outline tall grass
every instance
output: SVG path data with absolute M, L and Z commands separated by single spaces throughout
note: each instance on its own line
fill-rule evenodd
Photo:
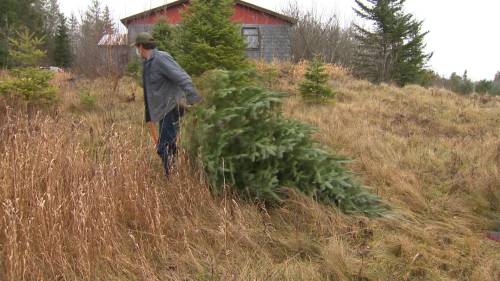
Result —
M 31 116 L 0 101 L 0 280 L 482 280 L 498 280 L 500 272 L 498 245 L 483 238 L 483 231 L 491 227 L 499 213 L 500 157 L 500 101 L 493 100 L 485 104 L 445 92 L 413 86 L 401 89 L 354 80 L 337 69 L 331 81 L 339 91 L 336 105 L 305 107 L 294 92 L 296 79 L 291 75 L 297 66 L 275 64 L 279 72 L 277 87 L 292 92 L 284 107 L 287 115 L 318 126 L 317 140 L 356 160 L 351 166 L 365 183 L 373 188 L 396 209 L 391 216 L 380 220 L 346 216 L 300 195 L 293 195 L 283 206 L 271 209 L 242 202 L 228 193 L 221 197 L 212 197 L 200 172 L 191 169 L 184 151 L 180 154 L 174 174 L 168 181 L 162 175 L 161 166 L 142 123 L 143 101 L 124 102 L 125 95 L 141 92 L 128 82 L 121 82 L 117 93 L 104 81 L 80 81 L 75 84 L 62 79 L 57 81 L 62 99 L 58 109 L 50 113 Z M 79 111 L 79 89 L 89 89 L 96 98 L 96 108 L 91 111 Z

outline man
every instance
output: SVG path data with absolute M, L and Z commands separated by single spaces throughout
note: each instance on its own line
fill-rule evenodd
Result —
M 158 155 L 161 157 L 166 175 L 169 176 L 173 158 L 177 154 L 176 140 L 180 119 L 188 108 L 201 100 L 196 90 L 190 77 L 168 53 L 157 50 L 154 38 L 148 33 L 143 32 L 138 35 L 133 45 L 136 49 L 136 53 L 144 60 L 143 65 L 143 82 L 145 106 L 145 120 L 149 128 L 152 140 L 156 147 Z M 159 122 L 159 133 L 155 127 L 155 122 Z

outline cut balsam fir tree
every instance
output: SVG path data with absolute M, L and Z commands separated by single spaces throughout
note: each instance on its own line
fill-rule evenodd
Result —
M 203 88 L 207 90 L 205 103 L 197 108 L 191 116 L 191 120 L 184 123 L 190 126 L 187 146 L 192 157 L 196 157 L 206 172 L 214 194 L 222 194 L 224 184 L 230 185 L 240 196 L 250 200 L 257 200 L 272 204 L 282 202 L 286 197 L 283 187 L 294 188 L 322 202 L 335 204 L 346 213 L 360 213 L 372 216 L 380 215 L 387 209 L 377 196 L 371 194 L 352 178 L 352 174 L 344 168 L 345 159 L 332 154 L 323 149 L 311 137 L 313 130 L 310 126 L 283 117 L 280 108 L 283 94 L 270 92 L 246 82 L 248 78 L 247 74 L 238 72 L 212 71 L 205 75 Z
M 323 102 L 327 101 L 332 98 L 334 98 L 334 94 L 331 88 L 327 85 L 328 79 L 328 75 L 325 70 L 324 64 L 319 56 L 315 56 L 315 58 L 309 63 L 304 79 L 299 86 L 299 90 L 303 98 L 307 102 Z

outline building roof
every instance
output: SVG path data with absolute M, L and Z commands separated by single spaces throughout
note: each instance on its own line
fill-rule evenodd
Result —
M 105 34 L 100 40 L 98 43 L 98 46 L 124 46 L 128 45 L 127 42 L 128 44 L 127 34 Z
M 155 8 L 138 13 L 125 18 L 121 19 L 121 22 L 126 26 L 128 22 L 137 18 L 143 17 L 149 14 L 149 13 L 153 13 L 164 10 L 177 5 L 184 4 L 190 0 L 178 0 L 159 6 Z M 296 24 L 297 20 L 291 17 L 275 12 L 253 4 L 240 0 L 236 0 L 235 3 L 244 6 L 255 9 L 256 10 L 270 15 L 285 21 L 291 24 Z

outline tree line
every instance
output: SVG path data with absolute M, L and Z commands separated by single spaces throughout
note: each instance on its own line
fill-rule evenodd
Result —
M 19 36 L 19 33 L 27 31 L 43 41 L 42 48 L 47 54 L 43 61 L 44 64 L 66 66 L 70 64 L 71 60 L 68 50 L 69 48 L 69 40 L 66 25 L 66 17 L 61 13 L 59 5 L 57 0 L 5 0 L 0 3 L 0 10 L 3 10 L 0 14 L 0 65 L 4 67 L 15 66 L 16 62 L 11 59 L 10 53 L 12 49 L 12 40 Z
M 284 13 L 298 20 L 297 24 L 293 27 L 291 36 L 293 57 L 295 61 L 312 60 L 318 55 L 327 63 L 339 64 L 351 70 L 356 77 L 363 79 L 367 79 L 375 83 L 392 83 L 401 86 L 409 84 L 418 84 L 426 87 L 431 86 L 442 87 L 461 94 L 468 94 L 472 93 L 500 95 L 500 72 L 491 80 L 471 81 L 467 74 L 459 75 L 455 72 L 448 78 L 443 77 L 428 68 L 428 63 L 433 54 L 426 52 L 425 36 L 430 32 L 423 29 L 423 22 L 416 19 L 414 15 L 404 11 L 405 0 L 353 0 L 356 5 L 354 11 L 360 23 L 341 24 L 337 15 L 323 13 L 314 8 L 307 10 L 301 9 L 297 2 L 293 2 L 283 9 Z
M 500 96 L 500 71 L 496 73 L 495 77 L 491 80 L 485 79 L 475 82 L 469 78 L 467 70 L 461 75 L 459 75 L 455 72 L 452 73 L 449 78 L 442 77 L 437 74 L 433 72 L 428 72 L 432 77 L 432 86 L 444 88 L 463 95 L 468 95 L 474 93 L 474 92 L 481 95 L 487 94 L 495 96 Z
M 61 12 L 58 0 L 2 0 L 0 4 L 0 48 L 0 67 L 13 67 L 17 64 L 12 58 L 13 41 L 15 41 L 19 34 L 26 31 L 43 41 L 41 48 L 47 53 L 41 64 L 62 67 L 74 66 L 81 70 L 94 70 L 97 63 L 97 44 L 104 34 L 112 34 L 116 32 L 116 27 L 108 7 L 102 5 L 99 0 L 93 0 L 84 13 L 77 17 L 74 13 L 68 18 Z
M 433 54 L 425 51 L 425 38 L 429 31 L 423 30 L 423 22 L 404 10 L 405 0 L 353 0 L 357 7 L 353 10 L 363 24 L 351 23 L 344 27 L 337 16 L 324 14 L 315 9 L 302 10 L 297 3 L 291 2 L 282 12 L 298 20 L 291 33 L 292 56 L 295 61 L 312 60 L 319 56 L 324 62 L 339 64 L 351 70 L 355 76 L 376 83 L 392 83 L 402 86 L 409 84 L 443 87 L 462 94 L 468 94 L 472 92 L 485 93 L 496 95 L 500 94 L 500 88 L 498 75 L 492 80 L 483 80 L 475 83 L 470 80 L 465 72 L 463 75 L 452 74 L 449 78 L 445 78 L 428 69 L 428 62 Z M 15 62 L 10 59 L 9 50 L 12 46 L 12 38 L 18 36 L 17 32 L 28 30 L 44 41 L 42 48 L 48 53 L 42 64 L 70 67 L 75 71 L 91 76 L 106 72 L 97 44 L 104 34 L 116 34 L 117 28 L 112 19 L 109 8 L 98 0 L 94 0 L 80 16 L 73 14 L 67 19 L 61 12 L 57 0 L 5 0 L 0 3 L 0 9 L 5 12 L 0 13 L 0 66 L 4 67 L 15 66 Z M 191 33 L 179 34 L 174 28 L 164 23 L 155 28 L 155 37 L 169 37 L 161 48 L 171 51 L 173 55 L 179 50 L 196 42 Z M 217 60 L 224 60 L 228 63 L 238 62 L 232 56 L 224 57 L 219 55 Z M 180 51 L 179 61 L 186 61 L 189 69 L 189 60 L 183 58 Z

